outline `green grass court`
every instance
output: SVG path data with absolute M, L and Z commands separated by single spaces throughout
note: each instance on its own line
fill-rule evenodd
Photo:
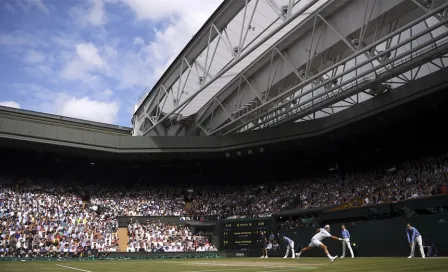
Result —
M 334 263 L 330 263 L 327 258 L 302 258 L 299 262 L 294 259 L 288 259 L 274 258 L 266 259 L 244 258 L 239 259 L 235 258 L 229 259 L 195 259 L 173 260 L 150 260 L 138 261 L 128 260 L 80 261 L 56 261 L 34 262 L 29 261 L 13 262 L 6 261 L 0 263 L 0 272 L 38 271 L 61 272 L 79 271 L 90 272 L 164 272 L 168 271 L 189 272 L 234 272 L 238 271 L 247 272 L 278 272 L 301 271 L 328 271 L 335 272 L 360 271 L 364 272 L 405 271 L 417 271 L 446 272 L 448 268 L 448 258 L 429 258 L 423 259 L 419 258 L 411 259 L 404 258 L 373 258 L 337 259 Z

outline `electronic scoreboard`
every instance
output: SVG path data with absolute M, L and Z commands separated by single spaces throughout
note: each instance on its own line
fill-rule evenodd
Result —
M 264 241 L 264 237 L 269 234 L 267 234 L 267 230 L 268 220 L 244 220 L 246 221 L 232 222 L 223 222 L 223 249 L 226 250 L 248 251 L 251 250 L 259 250 Z

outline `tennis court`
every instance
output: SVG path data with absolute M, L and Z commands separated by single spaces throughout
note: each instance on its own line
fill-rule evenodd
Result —
M 90 272 L 164 272 L 168 271 L 191 272 L 232 272 L 236 271 L 249 272 L 278 272 L 301 271 L 330 271 L 335 272 L 358 271 L 367 272 L 400 271 L 422 271 L 443 272 L 447 271 L 448 263 L 448 258 L 430 258 L 422 259 L 420 258 L 410 259 L 404 258 L 355 258 L 337 259 L 334 263 L 330 263 L 327 258 L 303 258 L 298 261 L 294 259 L 287 259 L 275 258 L 265 259 L 245 258 L 199 259 L 169 260 L 144 260 L 140 261 L 130 260 L 77 261 L 44 261 L 36 262 L 34 261 L 0 262 L 0 271 L 5 272 L 15 272 L 26 271 L 33 272 L 38 271 L 61 272 L 79 271 Z

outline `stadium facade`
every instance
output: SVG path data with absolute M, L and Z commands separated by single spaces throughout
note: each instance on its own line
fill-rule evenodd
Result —
M 224 1 L 183 50 L 151 90 L 143 93 L 132 119 L 133 128 L 127 128 L 64 117 L 5 108 L 1 108 L 1 130 L 3 139 L 17 138 L 26 141 L 122 154 L 151 153 L 205 153 L 232 156 L 237 153 L 260 152 L 284 142 L 305 142 L 314 137 L 325 135 L 364 119 L 400 105 L 435 94 L 444 89 L 447 32 L 446 21 L 448 4 L 444 1 L 411 0 L 375 1 L 290 1 L 285 5 L 271 1 Z
M 229 0 L 222 4 L 179 55 L 152 89 L 143 94 L 132 118 L 132 128 L 111 125 L 53 115 L 0 107 L 0 147 L 3 165 L 31 165 L 38 169 L 58 168 L 62 164 L 91 176 L 121 178 L 119 172 L 163 177 L 165 171 L 175 180 L 190 172 L 189 177 L 213 181 L 239 178 L 231 182 L 273 180 L 336 170 L 342 174 L 352 168 L 366 168 L 380 161 L 384 165 L 406 158 L 445 152 L 447 132 L 443 127 L 447 114 L 447 103 L 448 3 L 444 1 L 410 0 L 367 1 L 363 0 L 289 1 Z M 354 214 L 332 213 L 328 210 L 306 210 L 306 215 L 326 213 L 328 223 L 363 218 L 364 209 L 357 210 Z M 272 220 L 295 217 L 303 211 L 293 209 L 274 216 Z M 438 240 L 443 252 L 448 252 L 448 239 Z M 390 256 L 404 249 L 402 245 L 390 248 Z M 358 228 L 364 231 L 373 230 L 372 224 Z M 308 237 L 314 229 L 310 228 L 301 232 Z M 439 224 L 437 230 L 442 231 L 444 226 Z M 423 224 L 424 219 L 414 219 Z M 375 242 L 366 238 L 365 243 Z

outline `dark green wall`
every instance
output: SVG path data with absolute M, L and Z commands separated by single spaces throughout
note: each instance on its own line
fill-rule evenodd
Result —
M 140 223 L 146 223 L 147 219 L 150 223 L 157 222 L 159 221 L 166 224 L 181 224 L 181 225 L 185 224 L 185 221 L 180 221 L 180 217 L 176 216 L 118 216 L 117 218 L 118 224 L 120 228 L 127 228 L 131 220 L 132 219 L 136 220 Z
M 353 224 L 347 223 L 346 225 L 351 234 L 351 239 L 352 243 L 356 243 L 358 247 L 358 256 L 366 257 L 399 256 L 408 256 L 410 252 L 405 232 L 405 227 L 407 223 L 412 223 L 419 231 L 422 234 L 423 240 L 427 240 L 431 243 L 434 242 L 438 250 L 438 256 L 448 256 L 448 223 L 439 223 L 442 219 L 448 222 L 448 214 L 438 214 L 436 215 L 418 216 L 418 217 L 394 219 L 373 221 L 359 222 Z M 310 243 L 311 237 L 315 234 L 316 228 L 300 228 L 302 229 L 290 230 L 282 232 L 287 236 L 294 240 L 296 248 L 306 246 Z M 327 239 L 323 241 L 329 248 L 331 255 L 340 255 L 342 252 L 342 243 L 331 239 Z M 341 224 L 333 224 L 331 227 L 331 234 L 340 237 Z M 324 256 L 322 250 L 318 249 L 313 249 L 307 252 L 305 256 Z M 415 256 L 420 256 L 418 249 Z
M 125 252 L 113 252 L 109 253 L 109 257 L 114 258 L 121 258 L 125 257 L 130 258 L 146 258 L 159 259 L 182 258 L 206 258 L 216 254 L 221 257 L 219 258 L 224 258 L 228 256 L 228 253 L 224 251 L 217 251 L 215 252 L 159 252 L 130 252 L 131 253 Z

